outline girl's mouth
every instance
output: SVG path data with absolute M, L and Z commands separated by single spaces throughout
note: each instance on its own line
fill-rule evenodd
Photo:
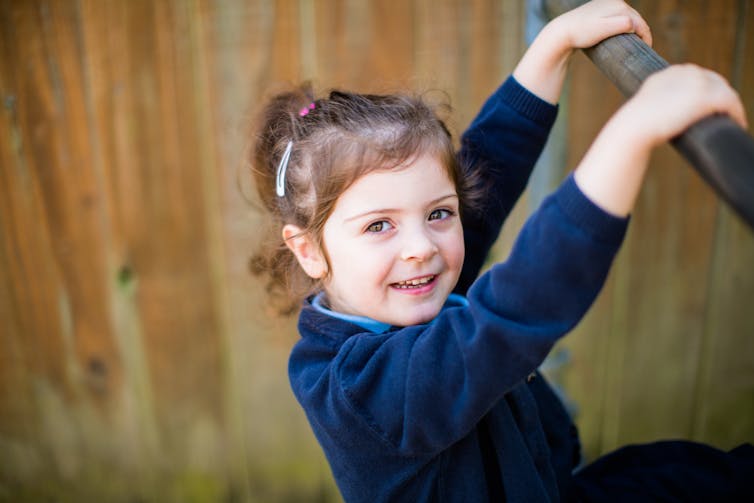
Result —
M 431 275 L 420 278 L 397 282 L 392 284 L 393 287 L 399 289 L 407 289 L 407 290 L 424 288 L 434 282 L 437 276 L 435 275 Z

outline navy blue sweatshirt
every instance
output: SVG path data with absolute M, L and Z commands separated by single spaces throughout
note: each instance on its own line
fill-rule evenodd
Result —
M 556 109 L 509 78 L 490 98 L 462 138 L 461 162 L 482 164 L 492 187 L 484 212 L 464 217 L 466 257 L 457 292 L 466 294 L 467 303 L 449 302 L 435 319 L 423 325 L 375 330 L 326 312 L 306 301 L 299 318 L 300 341 L 294 346 L 288 366 L 291 384 L 325 453 L 343 498 L 348 502 L 422 501 L 557 501 L 567 494 L 571 471 L 579 455 L 574 427 L 558 400 L 536 370 L 556 341 L 579 321 L 601 289 L 628 222 L 605 213 L 582 194 L 571 177 L 530 217 L 519 235 L 509 258 L 476 279 L 484 260 L 513 204 L 522 192 L 556 115 Z

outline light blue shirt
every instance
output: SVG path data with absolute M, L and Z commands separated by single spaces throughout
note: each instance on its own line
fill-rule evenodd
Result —
M 334 311 L 328 308 L 324 304 L 324 292 L 319 292 L 312 301 L 312 305 L 316 310 L 333 317 L 353 323 L 373 333 L 381 334 L 389 330 L 392 325 L 385 323 L 367 317 L 347 314 Z M 468 306 L 468 300 L 463 296 L 459 294 L 451 293 L 445 303 L 443 309 L 454 307 L 464 307 Z

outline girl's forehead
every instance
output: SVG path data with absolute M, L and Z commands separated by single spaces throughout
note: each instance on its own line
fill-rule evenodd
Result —
M 339 197 L 335 210 L 351 212 L 367 208 L 399 209 L 407 206 L 420 205 L 431 202 L 440 197 L 456 195 L 456 188 L 446 168 L 436 156 L 425 155 L 417 158 L 396 169 L 372 171 L 360 177 Z

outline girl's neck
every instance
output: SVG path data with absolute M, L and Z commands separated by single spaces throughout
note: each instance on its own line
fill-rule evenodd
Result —
M 312 306 L 317 310 L 327 315 L 353 323 L 373 333 L 386 333 L 391 327 L 391 325 L 368 317 L 347 314 L 332 310 L 327 301 L 326 293 L 323 291 L 314 296 L 311 302 Z M 451 293 L 445 303 L 444 308 L 455 307 L 464 307 L 468 305 L 468 301 L 464 296 L 455 293 Z

